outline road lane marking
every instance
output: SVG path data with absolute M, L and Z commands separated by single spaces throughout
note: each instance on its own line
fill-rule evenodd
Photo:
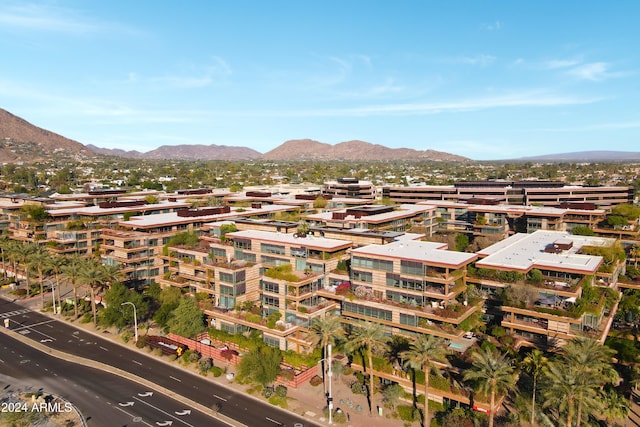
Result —
M 142 366 L 143 364 L 141 362 L 134 360 L 132 360 L 132 362 Z
M 107 348 L 100 346 L 99 347 L 99 348 L 105 351 L 109 351 Z
M 228 400 L 224 398 L 214 394 L 213 396 L 216 398 L 225 402 Z
M 176 381 L 181 382 L 181 379 L 175 378 L 177 377 L 170 376 L 168 377 Z
M 190 427 L 194 427 L 193 425 L 161 409 L 143 400 L 136 397 L 137 396 L 132 396 L 132 398 L 137 400 L 142 403 L 149 406 L 150 407 L 173 419 L 178 421 Z
M 278 425 L 282 425 L 284 424 L 280 422 L 272 419 L 268 417 L 265 417 L 267 420 Z
M 140 417 L 136 416 L 121 408 L 117 406 L 111 406 L 114 408 L 121 411 L 122 412 L 129 416 L 134 420 L 139 420 L 135 422 L 141 422 L 146 425 L 150 427 L 152 427 L 154 426 L 146 422 Z
M 55 322 L 55 320 L 49 320 L 47 321 L 41 322 L 34 324 L 29 325 L 25 325 L 19 322 L 14 322 L 20 324 L 18 325 L 22 325 L 18 328 L 12 329 L 15 331 L 23 335 L 25 335 L 31 332 L 32 331 L 41 335 L 53 341 L 56 339 L 42 332 L 35 329 L 33 329 L 33 327 L 41 325 L 52 322 Z
M 23 309 L 21 310 L 15 310 L 10 312 L 0 313 L 0 318 L 7 318 L 13 316 L 19 315 L 27 313 L 31 311 L 30 309 Z

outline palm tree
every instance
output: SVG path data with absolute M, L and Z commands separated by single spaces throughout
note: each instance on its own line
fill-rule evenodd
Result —
M 545 382 L 545 386 L 543 390 L 544 406 L 556 408 L 559 415 L 566 411 L 566 425 L 571 427 L 578 400 L 585 399 L 593 397 L 593 389 L 584 386 L 584 381 L 580 378 L 580 374 L 565 361 L 561 359 L 549 364 L 548 369 L 544 371 Z
M 94 325 L 95 327 L 97 324 L 97 315 L 96 296 L 97 290 L 101 288 L 107 281 L 106 272 L 101 263 L 95 259 L 87 259 L 79 273 L 79 278 L 81 282 L 89 287 L 91 295 L 91 306 Z
M 13 275 L 15 282 L 19 284 L 17 273 L 17 265 L 20 255 L 19 251 L 22 244 L 19 242 L 11 240 L 5 245 L 3 251 L 3 255 L 9 262 Z
M 18 279 L 18 272 L 17 268 L 19 264 L 24 268 L 24 272 L 27 292 L 28 297 L 30 290 L 30 270 L 28 266 L 29 260 L 31 255 L 36 249 L 37 245 L 33 243 L 18 243 L 15 249 L 14 269 L 14 273 L 16 276 L 16 282 Z
M 446 351 L 443 339 L 430 335 L 420 335 L 411 345 L 409 350 L 403 353 L 402 356 L 405 360 L 405 364 L 413 369 L 421 369 L 424 373 L 425 377 L 424 398 L 425 396 L 424 409 L 424 420 L 423 425 L 430 426 L 430 417 L 428 403 L 429 378 L 431 373 L 441 376 L 442 365 L 446 363 Z
M 606 383 L 615 383 L 619 380 L 619 376 L 611 362 L 611 360 L 616 351 L 599 343 L 599 341 L 583 337 L 579 337 L 573 339 L 563 347 L 562 353 L 570 369 L 574 370 L 581 383 L 580 393 L 586 393 L 591 394 L 590 390 L 601 389 Z M 576 422 L 579 427 L 581 423 L 584 404 L 589 403 L 589 400 L 579 395 L 577 402 L 577 409 Z
M 13 243 L 13 241 L 9 239 L 5 233 L 0 236 L 0 263 L 1 261 L 3 279 L 7 279 L 8 275 L 7 274 L 7 266 L 6 264 L 8 259 L 7 255 L 10 247 Z
M 540 376 L 547 368 L 549 361 L 542 351 L 535 349 L 522 361 L 523 369 L 530 374 L 533 381 L 532 399 L 531 422 L 535 427 L 535 408 L 536 402 L 537 382 Z
M 41 309 L 44 309 L 45 302 L 44 301 L 44 288 L 45 272 L 51 256 L 47 250 L 41 247 L 37 247 L 31 254 L 27 263 L 26 269 L 35 269 L 38 273 L 38 277 L 40 284 L 40 289 Z
M 341 317 L 337 315 L 329 315 L 324 317 L 314 319 L 309 328 L 309 339 L 314 347 L 321 346 L 323 361 L 327 354 L 327 347 L 329 344 L 334 345 L 345 338 L 345 332 L 341 322 Z M 323 381 L 324 379 L 324 374 L 325 370 L 323 370 Z M 327 363 L 325 359 L 325 364 Z
M 78 301 L 77 290 L 80 280 L 86 259 L 82 258 L 77 255 L 68 258 L 66 264 L 62 268 L 62 274 L 70 283 L 73 289 L 74 313 L 74 318 L 77 319 L 79 315 L 78 312 Z
M 371 398 L 375 392 L 374 387 L 373 353 L 381 347 L 386 341 L 383 324 L 364 322 L 354 328 L 349 336 L 348 347 L 351 351 L 355 351 L 361 349 L 366 352 L 368 360 L 368 367 L 370 380 L 369 389 L 369 411 L 372 411 Z
M 55 286 L 58 291 L 57 297 L 58 307 L 62 308 L 61 303 L 61 298 L 60 277 L 63 273 L 63 270 L 66 265 L 67 261 L 66 257 L 60 256 L 53 256 L 49 258 L 47 266 L 50 271 L 54 274 L 55 278 L 56 285 Z
M 483 393 L 489 393 L 490 398 L 489 427 L 493 427 L 494 422 L 496 394 L 503 392 L 515 383 L 516 377 L 511 360 L 506 357 L 506 355 L 490 349 L 483 349 L 476 352 L 472 355 L 473 360 L 471 369 L 465 372 L 464 377 L 465 380 L 477 380 Z

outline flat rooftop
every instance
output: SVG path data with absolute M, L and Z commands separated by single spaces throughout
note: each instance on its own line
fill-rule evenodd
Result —
M 616 241 L 613 239 L 590 236 L 582 236 L 572 235 L 565 232 L 539 230 L 531 234 L 516 234 L 477 253 L 484 258 L 476 262 L 477 267 L 527 272 L 534 268 L 538 268 L 559 271 L 568 271 L 586 274 L 592 274 L 596 272 L 603 260 L 600 256 L 577 254 L 583 246 L 609 247 Z M 545 252 L 546 248 L 555 243 L 566 244 L 570 242 L 573 244 L 570 248 L 557 253 Z
M 296 209 L 294 206 L 277 205 L 264 205 L 260 208 L 232 208 L 229 213 L 188 217 L 181 217 L 175 212 L 131 217 L 128 221 L 122 221 L 118 224 L 128 227 L 136 228 L 149 228 L 165 226 L 175 224 L 186 224 L 198 222 L 213 222 L 235 218 L 242 216 L 262 215 Z
M 49 214 L 53 216 L 76 215 L 96 216 L 122 214 L 131 212 L 148 211 L 171 209 L 176 209 L 188 207 L 189 203 L 179 202 L 174 202 L 163 201 L 153 204 L 148 204 L 136 206 L 128 206 L 108 208 L 102 208 L 98 206 L 88 206 L 63 208 L 48 210 Z M 154 216 L 158 216 L 163 214 L 152 215 Z
M 472 211 L 502 213 L 511 213 L 545 216 L 561 216 L 568 213 L 579 214 L 589 214 L 594 215 L 607 213 L 604 209 L 595 209 L 591 210 L 585 209 L 567 208 L 563 208 L 540 206 L 530 206 L 503 204 L 493 205 L 485 205 L 465 203 L 449 201 L 431 200 L 416 203 L 422 205 L 431 205 L 446 208 L 455 208 L 466 209 Z
M 447 250 L 447 244 L 445 243 L 410 240 L 402 240 L 383 245 L 374 244 L 351 250 L 352 255 L 357 256 L 379 256 L 403 259 L 441 266 L 456 268 L 471 262 L 477 258 L 477 254 L 466 253 Z
M 308 248 L 313 248 L 331 250 L 337 250 L 352 246 L 352 242 L 347 240 L 332 239 L 314 236 L 307 234 L 306 237 L 296 237 L 298 233 L 282 233 L 258 230 L 244 230 L 225 234 L 227 238 L 236 238 L 252 240 L 259 240 L 284 244 L 304 246 Z
M 342 212 L 346 213 L 347 209 L 324 212 L 319 214 L 314 214 L 308 215 L 308 220 L 314 221 L 331 222 L 369 222 L 373 223 L 386 222 L 397 219 L 414 216 L 423 213 L 435 210 L 436 206 L 430 205 L 408 204 L 404 204 L 396 207 L 393 211 L 383 213 L 367 215 L 357 218 L 353 215 L 348 215 L 343 219 L 334 219 L 332 215 L 336 212 Z

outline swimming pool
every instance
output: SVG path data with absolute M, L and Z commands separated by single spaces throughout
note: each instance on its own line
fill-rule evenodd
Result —
M 449 347 L 453 349 L 460 350 L 462 350 L 466 347 L 462 344 L 453 342 L 449 344 Z

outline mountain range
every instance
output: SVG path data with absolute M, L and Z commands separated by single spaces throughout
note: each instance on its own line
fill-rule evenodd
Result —
M 37 161 L 56 156 L 63 156 L 67 157 L 82 156 L 88 157 L 94 155 L 89 149 L 82 144 L 47 130 L 35 126 L 23 119 L 12 114 L 0 108 L 0 162 Z
M 431 161 L 468 162 L 473 160 L 459 155 L 429 149 L 421 150 L 406 148 L 392 148 L 357 140 L 343 142 L 333 145 L 309 139 L 289 140 L 274 149 L 263 154 L 249 147 L 217 145 L 185 145 L 165 146 L 146 152 L 101 148 L 90 144 L 85 145 L 34 125 L 0 108 L 0 162 L 37 161 L 55 156 L 76 157 L 86 157 L 113 156 L 136 159 L 216 160 L 238 161 L 247 160 L 291 161 L 389 161 L 393 160 L 410 161 Z M 584 151 L 586 152 L 568 153 L 512 159 L 507 161 L 538 162 L 620 162 L 640 161 L 640 152 L 598 151 Z
M 589 163 L 594 162 L 635 162 L 640 161 L 640 152 L 610 151 L 603 150 L 601 151 L 590 151 L 574 152 L 554 154 L 519 158 L 511 161 L 533 162 L 531 161 L 540 162 L 585 162 Z

